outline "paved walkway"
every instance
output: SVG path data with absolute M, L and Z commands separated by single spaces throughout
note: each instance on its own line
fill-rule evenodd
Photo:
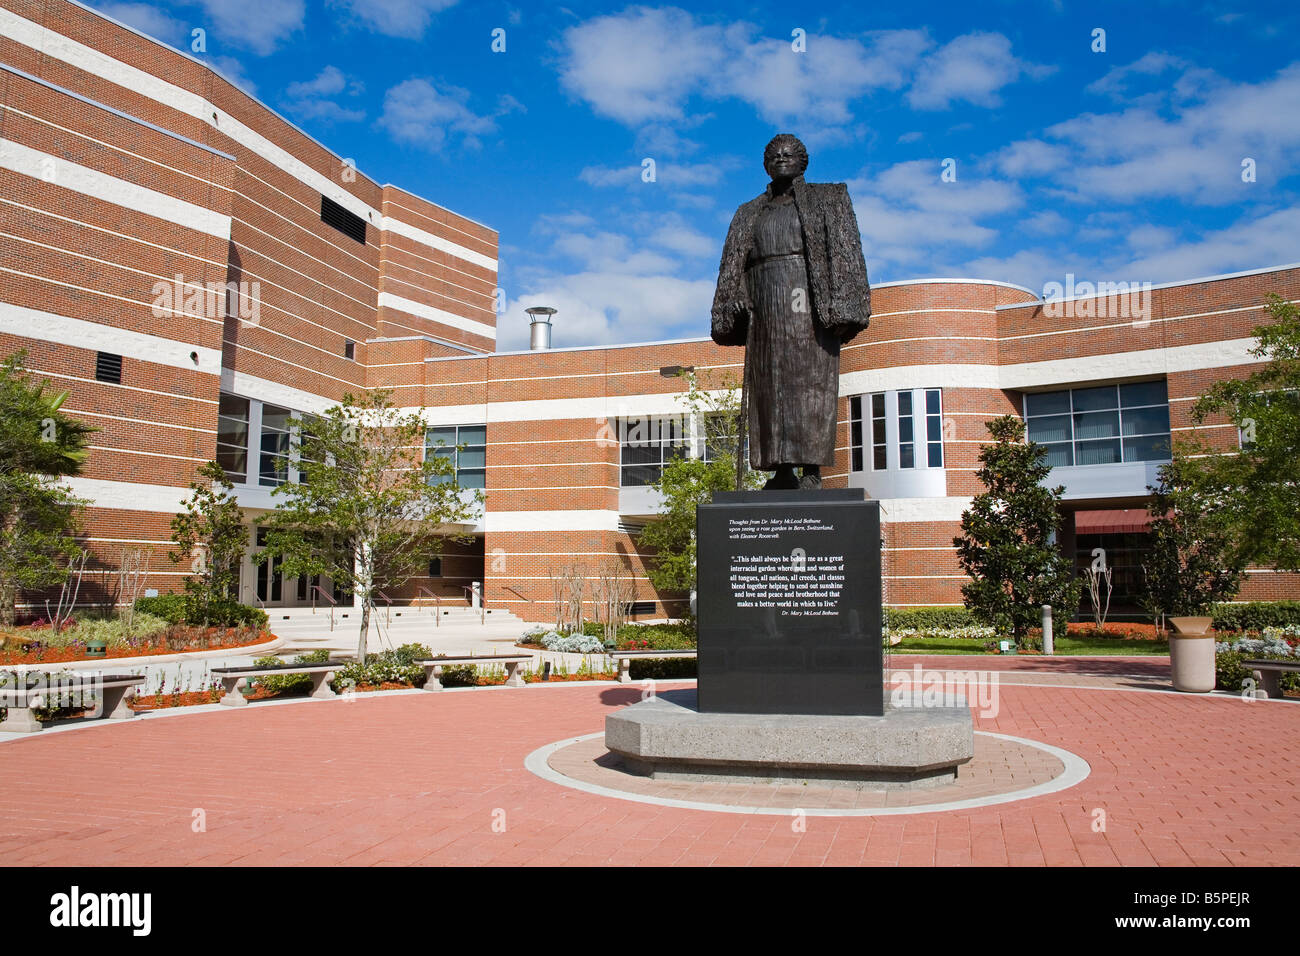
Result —
M 606 714 L 639 698 L 639 688 L 592 684 L 373 695 L 354 700 L 292 703 L 155 717 L 0 741 L 7 768 L 0 794 L 0 864 L 214 864 L 824 864 L 1275 865 L 1300 863 L 1300 775 L 1294 759 L 1300 712 L 1296 703 L 1144 691 L 1115 676 L 1109 684 L 1051 687 L 1005 681 L 997 716 L 976 717 L 976 729 L 1029 738 L 1068 749 L 1088 761 L 1092 773 L 1074 788 L 1028 800 L 971 810 L 886 817 L 806 817 L 802 833 L 785 817 L 687 810 L 592 795 L 543 781 L 524 768 L 524 757 L 544 744 L 600 731 Z M 1060 684 L 1097 670 L 1095 660 L 1052 670 Z M 954 658 L 895 658 L 894 666 L 953 667 Z M 955 668 L 988 668 L 989 658 L 964 658 Z

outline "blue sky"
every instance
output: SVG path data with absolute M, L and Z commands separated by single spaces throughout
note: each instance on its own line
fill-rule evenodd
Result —
M 186 51 L 195 27 L 205 30 L 205 59 L 371 177 L 400 186 L 499 230 L 506 311 L 499 319 L 499 349 L 527 347 L 526 305 L 555 305 L 555 346 L 705 336 L 722 238 L 735 207 L 764 189 L 761 148 L 776 131 L 796 132 L 810 148 L 809 180 L 849 182 L 872 282 L 939 276 L 989 277 L 1034 288 L 1065 279 L 1162 282 L 1300 261 L 1300 17 L 1295 4 L 1192 2 L 1071 3 L 1046 0 L 877 4 L 713 3 L 688 7 L 584 3 L 561 6 L 446 0 L 202 0 L 174 3 L 97 0 L 90 5 Z M 504 53 L 491 49 L 497 31 L 504 31 Z M 646 159 L 654 161 L 654 181 L 643 179 Z M 957 178 L 944 182 L 945 159 Z

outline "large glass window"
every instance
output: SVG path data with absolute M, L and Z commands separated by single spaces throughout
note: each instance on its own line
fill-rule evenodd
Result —
M 1164 380 L 1024 394 L 1024 410 L 1028 438 L 1047 447 L 1049 464 L 1055 466 L 1088 465 L 1167 460 L 1170 456 L 1170 430 L 1166 384 Z
M 291 411 L 285 408 L 263 403 L 260 454 L 259 481 L 261 485 L 275 486 L 288 481 L 292 430 L 294 423 Z
M 620 419 L 620 484 L 624 487 L 638 487 L 651 485 L 660 478 L 665 464 L 675 458 L 688 456 L 690 452 L 689 418 L 684 417 L 648 417 Z M 708 455 L 707 442 L 703 454 Z
M 250 404 L 248 399 L 223 393 L 219 397 L 218 421 L 216 447 L 216 460 L 232 483 L 244 483 L 247 479 L 247 470 L 249 435 L 249 412 Z
M 442 426 L 431 428 L 426 432 L 426 454 L 451 460 L 455 482 L 462 488 L 485 489 L 486 443 L 486 425 L 463 425 L 458 426 Z M 448 482 L 452 480 L 452 474 L 435 477 L 435 482 Z
M 941 389 L 912 390 L 906 389 L 849 397 L 851 469 L 856 472 L 864 471 L 868 449 L 872 471 L 882 471 L 890 467 L 888 418 L 895 415 L 897 456 L 895 467 L 902 469 L 943 468 L 943 443 Z

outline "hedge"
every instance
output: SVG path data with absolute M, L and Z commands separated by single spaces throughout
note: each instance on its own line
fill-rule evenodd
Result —
M 1259 631 L 1266 627 L 1284 627 L 1290 625 L 1300 625 L 1300 601 L 1279 601 L 1275 602 L 1256 602 L 1236 604 L 1217 604 L 1212 607 L 1213 628 L 1221 631 Z
M 269 620 L 267 613 L 259 608 L 240 604 L 232 600 L 211 603 L 208 609 L 208 624 L 215 626 L 265 628 Z M 135 600 L 135 609 L 164 619 L 170 624 L 189 624 L 196 625 L 201 622 L 189 620 L 187 616 L 189 604 L 185 594 L 166 594 L 152 597 L 145 597 Z
M 884 626 L 891 629 L 903 629 L 928 630 L 957 628 L 977 625 L 979 623 L 965 606 L 937 606 L 913 608 L 884 608 Z
M 692 658 L 637 658 L 630 661 L 629 675 L 632 680 L 653 679 L 693 678 L 697 676 L 697 661 Z

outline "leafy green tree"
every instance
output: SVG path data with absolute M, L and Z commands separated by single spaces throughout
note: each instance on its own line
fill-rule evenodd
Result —
M 33 382 L 25 370 L 26 352 L 18 351 L 0 363 L 0 495 L 0 625 L 12 626 L 19 592 L 42 589 L 65 581 L 69 563 L 81 552 L 73 537 L 78 528 L 78 509 L 89 503 L 73 495 L 58 479 L 79 473 L 87 458 L 86 437 L 96 430 L 61 411 L 68 392 L 48 393 L 45 382 Z
M 283 483 L 272 492 L 279 500 L 275 510 L 258 521 L 267 531 L 265 548 L 254 558 L 260 562 L 273 558 L 283 561 L 282 572 L 291 575 L 323 576 L 354 595 L 362 609 L 357 659 L 365 660 L 370 618 L 378 591 L 399 588 L 425 569 L 447 539 L 466 540 L 450 526 L 472 521 L 483 500 L 482 494 L 465 495 L 456 483 L 452 458 L 440 455 L 423 455 L 426 427 L 420 411 L 403 415 L 391 405 L 389 390 L 378 390 L 360 398 L 345 394 L 341 403 L 310 422 L 297 436 L 299 483 Z
M 738 472 L 744 489 L 761 487 L 763 476 L 751 471 L 743 458 L 738 465 L 737 452 L 743 430 L 741 398 L 733 382 L 724 378 L 715 389 L 704 389 L 694 371 L 684 370 L 681 374 L 687 381 L 683 431 L 689 434 L 688 422 L 696 421 L 704 434 L 692 450 L 689 441 L 680 447 L 680 453 L 665 463 L 661 476 L 652 486 L 663 500 L 663 513 L 640 532 L 638 544 L 655 552 L 646 574 L 657 592 L 688 593 L 696 588 L 696 506 L 709 502 L 714 492 L 737 490 Z
M 972 579 L 961 587 L 965 602 L 975 619 L 1023 642 L 1028 630 L 1040 623 L 1041 605 L 1050 604 L 1056 612 L 1054 619 L 1061 630 L 1078 609 L 1081 584 L 1076 578 L 1072 560 L 1064 555 L 1054 539 L 1060 527 L 1059 503 L 1064 488 L 1044 486 L 1051 470 L 1044 447 L 1025 439 L 1025 425 L 1019 418 L 1007 414 L 986 423 L 993 443 L 982 446 L 977 475 L 987 490 L 976 496 L 961 518 L 962 535 L 953 539 L 961 566 Z
M 1218 502 L 1219 518 L 1230 532 L 1233 544 L 1227 567 L 1255 564 L 1300 572 L 1300 430 L 1300 309 L 1276 295 L 1269 295 L 1267 309 L 1273 321 L 1252 331 L 1257 343 L 1250 353 L 1266 363 L 1242 379 L 1216 382 L 1193 406 L 1192 419 L 1199 426 L 1213 416 L 1225 417 L 1240 429 L 1241 448 L 1227 452 L 1209 449 L 1203 441 L 1187 443 L 1190 452 L 1201 456 L 1189 477 L 1203 493 Z
M 231 483 L 217 461 L 210 461 L 199 468 L 190 486 L 191 494 L 184 504 L 184 510 L 171 520 L 172 539 L 178 548 L 169 555 L 174 564 L 189 561 L 192 572 L 185 580 L 187 619 L 192 623 L 209 623 L 215 607 L 235 601 L 242 559 L 247 549 L 248 532 Z
M 1206 614 L 1215 602 L 1230 600 L 1239 589 L 1243 567 L 1233 533 L 1224 520 L 1224 494 L 1215 494 L 1200 480 L 1199 459 L 1190 458 L 1177 448 L 1170 463 L 1159 468 L 1159 485 L 1152 487 L 1150 549 L 1142 555 L 1141 564 L 1146 586 L 1142 605 L 1162 624 L 1165 616 Z

